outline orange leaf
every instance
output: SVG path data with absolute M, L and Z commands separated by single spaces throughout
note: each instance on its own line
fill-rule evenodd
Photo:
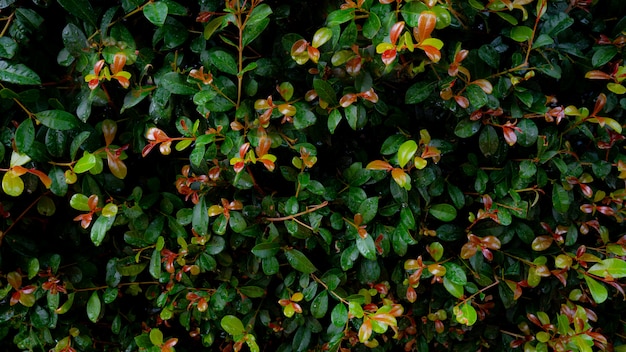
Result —
M 612 79 L 610 75 L 604 72 L 597 70 L 594 70 L 590 71 L 585 74 L 585 78 L 592 79 L 610 80 Z
M 392 27 L 390 31 L 390 39 L 391 43 L 395 45 L 403 30 L 405 25 L 405 21 L 400 21 L 395 23 Z
M 44 173 L 38 170 L 34 169 L 29 169 L 28 172 L 37 176 L 47 189 L 51 187 L 52 181 L 50 177 L 49 177 Z
M 596 114 L 600 112 L 605 105 L 607 100 L 606 96 L 604 93 L 600 93 L 596 101 L 593 112 L 591 115 L 591 116 L 595 116 Z
M 366 169 L 373 170 L 382 170 L 391 171 L 393 168 L 388 162 L 380 160 L 376 160 L 371 162 L 366 166 Z
M 423 46 L 419 46 L 426 54 L 431 61 L 436 62 L 434 63 L 439 62 L 441 58 L 441 54 L 440 50 L 435 47 L 427 45 Z
M 379 314 L 372 315 L 371 318 L 372 319 L 380 323 L 390 326 L 397 326 L 397 322 L 395 318 L 395 317 L 388 313 L 377 313 Z
M 125 54 L 120 52 L 115 54 L 113 63 L 111 66 L 111 71 L 114 75 L 122 70 L 126 63 L 127 58 Z
M 414 37 L 415 37 L 418 43 L 420 43 L 424 40 L 431 37 L 430 36 L 432 32 L 435 27 L 437 19 L 435 13 L 431 11 L 423 11 L 420 15 L 418 22 L 418 26 L 413 28 Z
M 371 337 L 372 331 L 372 327 L 370 319 L 366 316 L 367 317 L 364 317 L 363 323 L 360 328 L 358 333 L 359 341 L 363 343 L 363 342 L 367 341 Z

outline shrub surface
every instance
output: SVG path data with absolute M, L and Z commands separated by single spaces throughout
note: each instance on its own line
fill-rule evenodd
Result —
M 9 349 L 44 351 L 241 351 L 514 351 L 626 351 L 624 325 L 626 261 L 625 201 L 626 157 L 624 150 L 626 3 L 621 0 L 354 0 L 338 1 L 183 0 L 0 0 L 0 342 Z

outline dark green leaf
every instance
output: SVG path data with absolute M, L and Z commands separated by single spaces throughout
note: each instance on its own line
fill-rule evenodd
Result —
M 316 116 L 308 107 L 306 103 L 298 102 L 294 104 L 296 108 L 296 113 L 293 118 L 293 124 L 296 129 L 301 130 L 306 128 L 315 124 L 316 120 Z
M 326 24 L 330 27 L 344 23 L 353 19 L 354 17 L 354 9 L 344 9 L 340 10 L 336 10 L 327 15 Z
M 463 138 L 468 138 L 472 136 L 477 133 L 480 129 L 482 125 L 480 121 L 473 121 L 469 119 L 461 119 L 456 126 L 454 131 L 457 136 Z
M 37 73 L 32 70 L 26 66 L 22 64 L 11 64 L 3 60 L 0 60 L 0 81 L 4 81 L 4 82 L 22 85 L 40 85 L 41 81 Z
M 553 186 L 552 197 L 552 202 L 554 209 L 561 213 L 566 213 L 571 203 L 571 200 L 569 196 L 569 192 L 563 188 L 560 184 L 556 184 Z
M 381 22 L 379 16 L 374 12 L 370 12 L 368 17 L 366 21 L 364 22 L 362 32 L 363 36 L 369 39 L 373 39 L 381 28 Z
M 448 204 L 443 203 L 439 204 L 432 205 L 429 209 L 429 213 L 434 217 L 439 220 L 446 222 L 451 221 L 455 219 L 457 215 L 457 211 L 453 206 Z
M 487 44 L 482 46 L 478 49 L 478 55 L 481 60 L 491 67 L 495 69 L 499 68 L 500 62 L 500 55 L 492 45 Z
M 86 21 L 93 26 L 96 27 L 97 25 L 96 21 L 97 15 L 90 3 L 89 0 L 57 0 L 60 5 L 71 14 L 75 16 L 84 21 Z
M 429 82 L 419 81 L 410 87 L 409 87 L 405 95 L 405 104 L 417 104 L 422 102 L 428 98 L 434 91 L 435 85 L 436 87 L 436 82 Z M 416 2 L 410 3 L 412 4 Z
M 72 56 L 76 57 L 84 53 L 84 49 L 89 45 L 86 37 L 82 30 L 75 25 L 70 23 L 63 29 L 62 34 L 63 42 L 66 48 Z
M 266 243 L 262 243 L 258 244 L 252 248 L 251 252 L 256 256 L 260 258 L 269 258 L 274 256 L 280 250 L 280 246 L 278 243 L 272 242 L 268 242 Z
M 44 125 L 50 128 L 60 130 L 69 130 L 78 127 L 79 123 L 78 119 L 72 114 L 62 110 L 47 110 L 35 114 L 36 118 L 40 122 Z
M 31 119 L 26 119 L 19 125 L 15 132 L 15 143 L 18 150 L 21 154 L 26 154 L 31 147 L 35 139 L 35 129 Z
M 474 84 L 471 84 L 466 87 L 467 97 L 471 104 L 474 109 L 479 109 L 488 103 L 488 96 L 479 86 Z
M 362 216 L 363 225 L 369 223 L 376 215 L 378 211 L 378 197 L 372 197 L 367 199 L 362 203 L 360 204 L 358 213 L 359 212 Z
M 151 257 L 149 268 L 149 272 L 153 278 L 158 280 L 160 278 L 161 274 L 161 256 L 160 251 L 155 249 L 152 254 Z
M 360 237 L 362 236 L 357 236 L 356 241 L 357 248 L 362 255 L 366 258 L 370 260 L 376 260 L 376 246 L 372 236 L 368 234 L 365 238 Z
M 16 53 L 17 53 L 18 45 L 14 40 L 8 37 L 4 36 L 0 38 L 0 58 L 4 58 L 9 59 L 13 58 Z
M 320 99 L 326 102 L 331 106 L 335 106 L 339 104 L 336 97 L 336 93 L 332 86 L 325 80 L 319 79 L 313 79 L 313 86 L 317 94 Z
M 270 22 L 269 15 L 272 14 L 272 10 L 270 6 L 266 4 L 261 4 L 255 8 L 251 14 L 243 33 L 242 44 L 245 46 L 249 45 L 253 41 L 263 32 Z
M 342 114 L 341 113 L 338 109 L 333 109 L 335 110 L 332 110 L 328 117 L 327 126 L 330 133 L 333 134 L 336 128 L 340 122 L 342 118 Z
M 408 26 L 413 27 L 417 27 L 418 25 L 420 14 L 424 11 L 430 10 L 423 2 L 417 1 L 412 1 L 406 3 L 401 9 L 401 13 L 403 18 L 406 22 Z
M 319 319 L 323 318 L 326 314 L 328 309 L 328 291 L 325 290 L 319 293 L 312 302 L 310 310 L 313 317 Z
M 194 94 L 198 92 L 198 88 L 195 86 L 187 82 L 184 76 L 176 72 L 169 72 L 162 77 L 160 81 L 160 87 L 162 87 L 168 91 L 175 94 L 186 95 L 190 95 Z
M 593 68 L 595 68 L 603 66 L 609 62 L 617 55 L 618 51 L 617 47 L 611 45 L 606 46 L 602 46 L 597 49 L 594 53 L 591 60 Z
M 525 147 L 529 147 L 535 145 L 539 132 L 537 126 L 533 120 L 527 119 L 523 119 L 519 121 L 518 126 L 522 131 L 515 131 L 517 138 L 517 143 Z
M 265 291 L 263 288 L 256 286 L 243 286 L 238 288 L 239 291 L 244 295 L 250 298 L 257 298 L 262 297 L 265 295 Z
M 164 25 L 166 19 L 168 14 L 168 7 L 166 3 L 162 1 L 157 1 L 155 2 L 148 2 L 143 8 L 143 14 L 149 21 L 155 25 L 160 27 Z
M 295 269 L 306 274 L 310 274 L 318 270 L 317 269 L 306 256 L 301 252 L 295 249 L 286 249 L 284 252 L 288 262 Z
M 208 209 L 204 198 L 201 198 L 197 204 L 193 207 L 192 228 L 198 235 L 203 236 L 208 234 L 209 217 L 208 216 Z
M 232 75 L 237 75 L 238 71 L 237 62 L 234 56 L 226 51 L 217 49 L 209 52 L 208 58 L 208 62 L 218 70 Z
M 106 235 L 106 234 L 110 229 L 115 219 L 115 216 L 107 217 L 103 216 L 99 216 L 93 224 L 91 230 L 90 236 L 92 241 L 94 245 L 99 246 Z
M 485 126 L 481 131 L 479 138 L 479 147 L 484 156 L 488 157 L 494 155 L 498 151 L 499 143 L 499 139 L 496 131 L 493 126 Z

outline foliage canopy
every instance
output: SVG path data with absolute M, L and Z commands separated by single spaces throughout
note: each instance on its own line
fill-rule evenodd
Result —
M 260 351 L 373 351 L 420 350 L 626 351 L 621 311 L 625 309 L 626 235 L 624 230 L 626 163 L 624 148 L 626 5 L 622 0 L 388 0 L 304 1 L 216 0 L 180 1 L 0 0 L 0 303 L 0 342 L 24 350 L 81 351 L 193 351 L 203 348 Z

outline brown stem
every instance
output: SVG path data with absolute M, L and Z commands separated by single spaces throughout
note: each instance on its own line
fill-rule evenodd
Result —
M 323 203 L 316 205 L 312 206 L 306 210 L 292 215 L 281 217 L 269 218 L 265 218 L 265 220 L 273 222 L 285 221 L 294 219 L 294 218 L 310 213 L 318 210 L 328 205 L 328 201 L 324 201 Z
M 50 192 L 45 192 L 45 193 L 41 195 L 30 204 L 13 222 L 4 232 L 0 231 L 0 246 L 2 245 L 2 241 L 6 234 L 10 232 L 15 225 L 23 218 L 42 197 L 47 195 Z

